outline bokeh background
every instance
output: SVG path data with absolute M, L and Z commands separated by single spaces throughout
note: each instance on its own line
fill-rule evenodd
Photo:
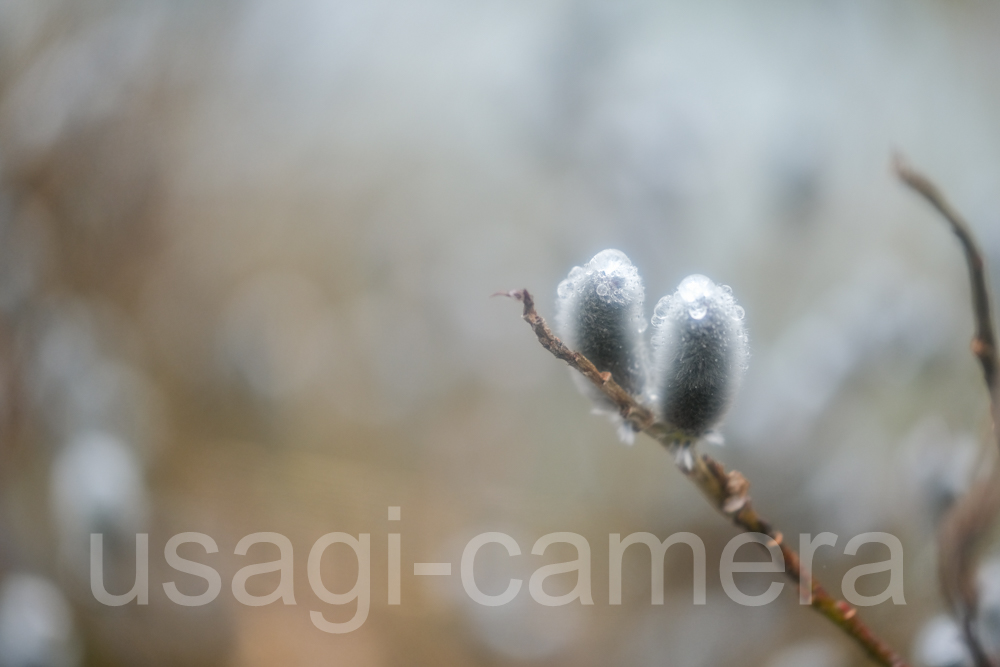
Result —
M 842 540 L 816 556 L 817 576 L 836 592 L 848 567 L 887 556 L 877 545 L 843 556 L 846 539 L 865 530 L 892 531 L 905 544 L 905 605 L 863 609 L 871 625 L 920 665 L 953 665 L 935 575 L 934 527 L 981 462 L 988 423 L 985 392 L 968 344 L 972 329 L 963 257 L 944 225 L 889 174 L 890 155 L 898 149 L 939 181 L 1000 263 L 1000 4 L 987 0 L 792 0 L 686 2 L 382 0 L 114 1 L 0 0 L 0 665 L 286 665 L 551 665 L 833 667 L 866 664 L 863 655 L 825 620 L 799 605 L 790 587 L 770 606 L 749 609 L 728 601 L 718 582 L 719 555 L 734 531 L 677 472 L 669 455 L 646 438 L 627 448 L 575 390 L 565 367 L 540 348 L 512 302 L 489 297 L 498 290 L 529 287 L 543 314 L 552 315 L 556 286 L 569 270 L 608 246 L 627 252 L 645 277 L 648 309 L 693 271 L 731 285 L 751 330 L 751 366 L 714 455 L 748 475 L 756 504 L 787 535 L 834 531 Z M 481 588 L 491 593 L 545 563 L 573 559 L 573 549 L 528 554 L 535 539 L 551 531 L 578 531 L 592 545 L 594 606 L 541 607 L 523 592 L 505 608 L 482 608 L 464 595 L 456 572 L 463 547 L 473 535 L 495 529 L 517 538 L 524 555 L 509 559 L 493 544 L 476 561 Z M 372 534 L 372 609 L 362 629 L 329 636 L 311 626 L 309 610 L 343 621 L 352 614 L 320 602 L 307 586 L 306 559 L 314 540 L 331 531 Z M 607 534 L 695 532 L 708 543 L 709 604 L 691 604 L 691 555 L 680 546 L 667 554 L 665 605 L 650 605 L 649 557 L 639 547 L 627 552 L 623 606 L 607 605 Z M 244 607 L 228 591 L 236 569 L 275 557 L 262 546 L 235 557 L 238 538 L 259 530 L 281 532 L 294 543 L 296 606 Z M 162 582 L 200 593 L 205 582 L 166 567 L 162 545 L 181 530 L 209 533 L 221 551 L 181 550 L 222 572 L 223 594 L 206 607 L 184 608 L 167 601 Z M 150 605 L 108 608 L 95 603 L 88 584 L 87 535 L 104 531 L 106 580 L 113 593 L 131 587 L 136 532 L 150 533 Z M 403 534 L 403 604 L 386 605 L 386 534 Z M 323 572 L 333 590 L 348 590 L 356 575 L 350 552 L 330 549 Z M 456 576 L 413 578 L 413 561 L 450 561 Z M 741 575 L 742 590 L 758 594 L 779 576 Z M 884 590 L 887 573 L 862 579 L 862 593 Z M 554 594 L 572 589 L 573 574 L 547 583 Z M 252 582 L 263 595 L 278 582 L 268 574 Z M 402 522 L 388 523 L 387 506 L 401 506 Z

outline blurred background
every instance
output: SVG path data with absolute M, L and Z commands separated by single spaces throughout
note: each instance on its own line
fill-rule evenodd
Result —
M 1000 259 L 1000 4 L 987 0 L 572 1 L 529 2 L 250 0 L 245 2 L 0 0 L 0 665 L 223 665 L 232 666 L 551 665 L 831 667 L 866 664 L 864 656 L 822 617 L 799 606 L 790 586 L 768 607 L 742 608 L 723 595 L 717 572 L 722 547 L 736 533 L 677 472 L 669 455 L 647 438 L 623 446 L 519 317 L 519 305 L 489 294 L 527 286 L 550 317 L 559 280 L 602 248 L 619 248 L 637 264 L 646 283 L 647 309 L 694 271 L 731 285 L 750 329 L 751 367 L 713 455 L 748 475 L 757 507 L 787 535 L 832 531 L 842 540 L 816 556 L 817 577 L 836 593 L 850 566 L 888 557 L 878 545 L 844 556 L 846 540 L 863 531 L 890 531 L 904 541 L 906 606 L 880 605 L 861 612 L 875 629 L 920 665 L 961 665 L 936 584 L 934 534 L 939 517 L 981 463 L 989 423 L 979 370 L 967 347 L 972 332 L 964 259 L 946 227 L 888 172 L 896 148 L 935 178 L 969 219 L 995 265 Z M 463 546 L 485 530 L 509 533 L 525 555 L 510 559 L 494 544 L 476 560 L 480 587 L 496 594 L 508 579 L 575 556 L 570 548 L 529 555 L 535 539 L 555 530 L 581 533 L 593 547 L 594 606 L 542 607 L 523 590 L 513 604 L 491 609 L 471 602 L 455 575 Z M 309 610 L 343 622 L 354 612 L 325 605 L 309 590 L 305 566 L 311 544 L 331 531 L 372 534 L 372 609 L 364 627 L 347 635 L 325 635 L 310 624 Z M 608 533 L 695 531 L 708 544 L 708 605 L 692 606 L 690 551 L 668 552 L 665 605 L 650 605 L 649 555 L 640 547 L 626 555 L 623 605 L 608 606 Z M 296 606 L 243 607 L 229 592 L 237 568 L 275 558 L 264 546 L 235 557 L 238 538 L 259 530 L 283 533 L 294 544 Z M 223 594 L 205 607 L 184 608 L 165 598 L 164 581 L 195 595 L 205 581 L 165 566 L 163 544 L 182 530 L 208 533 L 221 551 L 180 550 L 222 572 Z M 89 592 L 88 535 L 103 531 L 108 590 L 126 592 L 135 578 L 135 532 L 150 534 L 150 605 L 105 608 Z M 386 605 L 387 533 L 403 534 L 402 605 Z M 349 590 L 357 572 L 349 551 L 333 548 L 322 570 L 331 590 Z M 414 561 L 452 561 L 452 577 L 412 577 Z M 779 576 L 741 575 L 742 590 L 757 595 Z M 275 573 L 251 579 L 251 592 L 268 593 L 278 582 Z M 863 578 L 860 592 L 884 591 L 888 573 Z M 572 573 L 546 582 L 553 595 L 573 588 Z M 388 523 L 387 506 L 401 506 L 402 522 Z

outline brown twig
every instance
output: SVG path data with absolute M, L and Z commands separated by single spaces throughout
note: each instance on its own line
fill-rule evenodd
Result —
M 946 220 L 962 245 L 969 271 L 973 310 L 976 330 L 970 347 L 981 364 L 986 384 L 990 394 L 994 422 L 1000 422 L 996 406 L 1000 405 L 997 388 L 998 361 L 990 295 L 987 281 L 984 257 L 968 225 L 949 203 L 936 185 L 927 177 L 911 168 L 901 156 L 895 155 L 893 165 L 896 173 L 902 181 L 926 199 Z
M 739 471 L 726 471 L 722 464 L 705 454 L 693 452 L 687 434 L 657 420 L 652 411 L 640 404 L 612 380 L 609 373 L 601 373 L 582 355 L 569 349 L 550 329 L 535 309 L 533 299 L 527 290 L 499 293 L 523 302 L 523 317 L 531 327 L 543 347 L 581 373 L 617 405 L 623 418 L 639 431 L 646 433 L 675 453 L 678 467 L 687 478 L 694 482 L 716 509 L 744 531 L 764 534 L 778 544 L 785 561 L 787 576 L 800 586 L 802 576 L 800 560 L 796 551 L 784 543 L 782 535 L 755 511 L 747 493 L 750 485 Z M 878 637 L 860 620 L 854 607 L 830 595 L 814 578 L 810 578 L 811 606 L 851 637 L 878 663 L 887 667 L 906 667 L 906 663 L 891 647 Z
M 966 495 L 955 504 L 943 522 L 939 537 L 939 573 L 944 593 L 959 619 L 966 641 L 978 667 L 989 667 L 994 664 L 985 651 L 974 628 L 978 602 L 975 578 L 977 556 L 984 537 L 994 523 L 1000 507 L 1000 469 L 995 462 L 989 475 L 975 484 Z M 1000 448 L 1000 388 L 998 384 L 998 362 L 995 333 L 984 257 L 968 225 L 949 203 L 939 189 L 930 179 L 911 168 L 898 154 L 893 161 L 894 171 L 903 182 L 927 200 L 946 220 L 962 245 L 968 266 L 975 328 L 970 348 L 980 363 L 989 394 L 994 436 Z

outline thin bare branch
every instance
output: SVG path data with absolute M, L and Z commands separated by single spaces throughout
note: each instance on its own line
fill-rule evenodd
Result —
M 970 491 L 957 501 L 943 521 L 939 536 L 939 575 L 945 596 L 958 618 L 967 643 L 978 667 L 991 667 L 994 663 L 988 656 L 975 630 L 978 603 L 975 577 L 978 557 L 984 538 L 994 524 L 1000 507 L 1000 469 L 995 462 L 988 476 L 974 484 Z M 895 172 L 903 182 L 927 200 L 945 219 L 961 243 L 968 265 L 975 329 L 970 348 L 980 363 L 989 394 L 994 436 L 1000 448 L 1000 388 L 998 384 L 998 362 L 995 331 L 984 257 L 969 226 L 946 199 L 938 187 L 927 177 L 913 169 L 901 156 L 896 155 L 893 162 Z
M 523 318 L 528 322 L 543 347 L 581 373 L 617 405 L 623 418 L 636 428 L 657 440 L 671 451 L 681 472 L 699 488 L 713 506 L 743 531 L 766 534 L 779 546 L 785 561 L 787 576 L 799 586 L 802 576 L 800 560 L 796 551 L 784 543 L 782 534 L 756 512 L 748 496 L 749 483 L 739 471 L 726 471 L 723 465 L 708 455 L 692 451 L 689 436 L 665 423 L 658 421 L 652 411 L 640 404 L 612 380 L 609 373 L 601 373 L 582 355 L 569 349 L 550 329 L 535 309 L 533 300 L 527 289 L 500 293 L 523 302 Z M 874 634 L 860 619 L 854 607 L 830 595 L 813 577 L 810 582 L 811 606 L 857 642 L 878 664 L 888 667 L 907 667 L 906 663 L 889 645 Z
M 896 173 L 902 181 L 926 199 L 946 220 L 962 245 L 968 266 L 976 330 L 970 347 L 980 362 L 987 387 L 990 393 L 994 423 L 1000 422 L 997 380 L 998 360 L 990 296 L 986 274 L 984 257 L 969 226 L 950 204 L 936 185 L 927 177 L 916 171 L 901 156 L 895 155 L 893 165 Z

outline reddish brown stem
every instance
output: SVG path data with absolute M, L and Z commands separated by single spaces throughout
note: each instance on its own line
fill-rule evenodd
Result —
M 675 453 L 678 466 L 682 473 L 698 487 L 716 509 L 744 531 L 764 534 L 777 543 L 784 557 L 787 576 L 799 586 L 802 577 L 800 560 L 796 551 L 784 543 L 782 535 L 755 511 L 748 495 L 749 483 L 739 471 L 726 471 L 722 464 L 707 455 L 692 453 L 690 436 L 667 424 L 659 421 L 651 410 L 640 404 L 612 380 L 609 373 L 602 373 L 584 356 L 568 348 L 551 330 L 535 309 L 533 299 L 527 290 L 500 293 L 523 302 L 523 315 L 543 347 L 581 373 L 617 405 L 623 418 L 637 430 L 646 433 Z M 887 667 L 908 667 L 902 658 L 862 622 L 853 606 L 830 595 L 815 579 L 810 579 L 811 606 L 858 643 L 874 661 Z

